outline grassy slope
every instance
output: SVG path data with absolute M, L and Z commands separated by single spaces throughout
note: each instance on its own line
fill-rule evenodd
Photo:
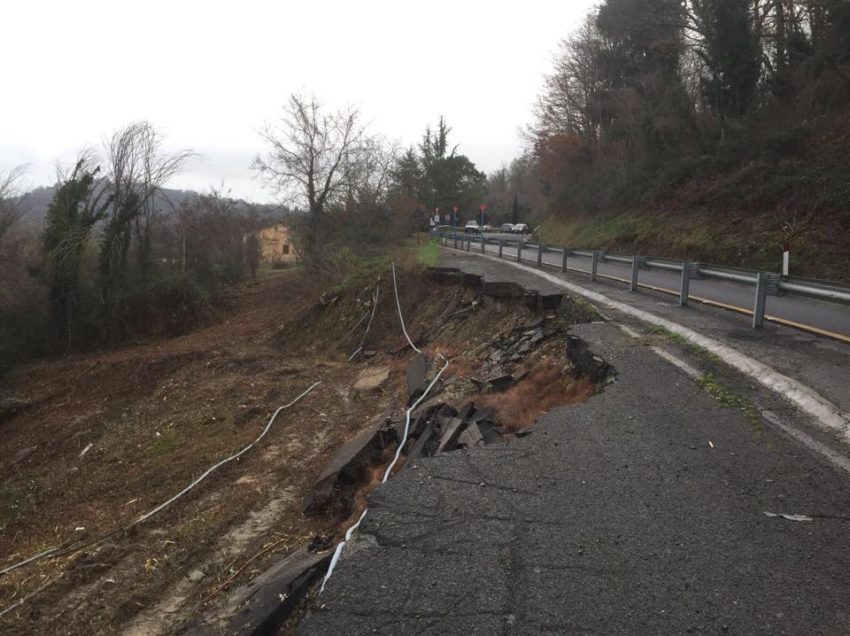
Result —
M 746 162 L 714 168 L 681 180 L 656 196 L 652 203 L 642 202 L 617 210 L 592 214 L 555 214 L 541 226 L 544 241 L 580 247 L 778 271 L 781 267 L 781 248 L 790 230 L 797 234 L 792 241 L 791 273 L 796 275 L 850 282 L 850 118 L 843 118 L 822 129 L 808 131 L 805 140 L 789 148 L 773 150 L 766 145 Z

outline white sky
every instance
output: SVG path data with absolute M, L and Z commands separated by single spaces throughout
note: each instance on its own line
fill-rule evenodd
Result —
M 407 145 L 418 141 L 426 125 L 445 115 L 453 130 L 452 141 L 483 170 L 492 171 L 519 153 L 518 129 L 529 122 L 531 106 L 559 41 L 575 28 L 595 2 L 591 0 L 462 1 L 304 0 L 230 0 L 225 2 L 184 0 L 8 0 L 4 5 L 1 43 L 3 95 L 0 101 L 0 171 L 28 162 L 30 185 L 52 184 L 56 160 L 71 161 L 81 146 L 98 144 L 115 129 L 137 119 L 146 119 L 162 130 L 173 148 L 191 148 L 205 156 L 168 185 L 202 190 L 224 182 L 233 195 L 259 201 L 271 199 L 249 168 L 250 161 L 263 148 L 257 132 L 265 122 L 274 120 L 291 91 L 313 94 L 333 109 L 350 104 L 359 107 L 374 132 Z

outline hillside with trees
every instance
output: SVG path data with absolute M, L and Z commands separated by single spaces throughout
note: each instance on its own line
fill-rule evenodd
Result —
M 256 206 L 233 200 L 214 190 L 207 194 L 167 191 L 165 186 L 194 155 L 191 151 L 166 152 L 162 135 L 148 122 L 136 122 L 116 131 L 99 152 L 92 148 L 82 149 L 73 165 L 58 168 L 55 185 L 29 194 L 21 192 L 23 170 L 9 171 L 0 181 L 0 361 L 0 373 L 23 359 L 90 349 L 152 335 L 170 336 L 184 333 L 212 312 L 222 290 L 248 273 L 252 258 L 244 236 L 269 222 L 270 206 Z M 280 208 L 270 218 L 280 219 Z
M 606 0 L 587 16 L 585 23 L 562 42 L 535 106 L 534 119 L 527 131 L 528 153 L 488 179 L 491 202 L 505 212 L 515 193 L 527 216 L 544 223 L 544 238 L 583 246 L 777 269 L 783 243 L 791 243 L 797 274 L 850 279 L 850 178 L 850 3 L 845 0 Z
M 168 151 L 163 135 L 148 122 L 135 122 L 115 132 L 100 149 L 83 148 L 73 165 L 58 168 L 55 185 L 22 193 L 22 169 L 0 175 L 0 373 L 29 358 L 90 350 L 147 337 L 180 335 L 207 321 L 226 298 L 230 286 L 257 271 L 259 244 L 254 235 L 260 228 L 282 221 L 288 228 L 299 260 L 306 266 L 345 276 L 355 260 L 383 253 L 406 240 L 415 229 L 426 229 L 432 204 L 447 210 L 457 204 L 467 215 L 485 199 L 486 175 L 448 142 L 451 130 L 442 118 L 434 131 L 428 126 L 418 147 L 401 152 L 396 144 L 369 130 L 356 109 L 331 110 L 312 98 L 292 94 L 281 119 L 263 130 L 264 149 L 252 165 L 281 205 L 257 205 L 233 199 L 216 190 L 203 194 L 167 189 L 168 182 L 196 157 L 192 150 Z

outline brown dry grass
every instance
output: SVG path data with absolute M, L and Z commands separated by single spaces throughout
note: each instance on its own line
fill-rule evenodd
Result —
M 260 446 L 224 467 L 188 495 L 131 533 L 67 558 L 42 561 L 0 578 L 0 608 L 6 607 L 38 587 L 48 577 L 63 576 L 19 609 L 0 618 L 0 630 L 9 633 L 111 634 L 142 609 L 153 607 L 168 589 L 216 550 L 219 539 L 277 500 L 272 538 L 285 547 L 303 544 L 312 534 L 333 532 L 335 519 L 305 519 L 300 513 L 300 498 L 334 449 L 388 405 L 385 393 L 351 396 L 352 368 L 333 360 L 334 354 L 317 340 L 309 352 L 298 352 L 300 342 L 272 338 L 279 326 L 315 304 L 324 286 L 299 270 L 279 273 L 234 290 L 233 310 L 222 314 L 218 323 L 177 339 L 152 341 L 111 351 L 44 361 L 21 368 L 12 378 L 13 394 L 24 397 L 31 406 L 6 420 L 0 431 L 0 478 L 10 497 L 0 498 L 0 512 L 5 519 L 0 530 L 0 552 L 3 566 L 51 546 L 112 531 L 174 494 L 209 466 L 255 440 L 273 410 L 318 379 L 324 382 L 295 409 L 282 413 Z M 190 600 L 190 606 L 229 574 L 212 570 Z M 262 532 L 246 541 L 245 551 L 255 551 L 271 537 Z
M 495 412 L 495 420 L 504 430 L 511 432 L 530 427 L 539 416 L 556 407 L 584 402 L 594 394 L 594 387 L 586 378 L 574 376 L 563 372 L 562 368 L 552 356 L 545 356 L 530 368 L 527 375 L 518 383 L 502 393 L 481 394 L 473 399 L 478 406 L 492 408 Z

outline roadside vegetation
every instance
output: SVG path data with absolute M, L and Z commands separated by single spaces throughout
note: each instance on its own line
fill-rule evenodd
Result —
M 170 151 L 162 134 L 148 122 L 135 122 L 115 132 L 100 149 L 84 148 L 72 165 L 60 166 L 44 214 L 29 218 L 23 185 L 24 169 L 0 172 L 0 375 L 27 360 L 120 345 L 146 338 L 178 336 L 210 322 L 227 304 L 231 286 L 259 272 L 262 250 L 257 231 L 276 222 L 287 226 L 300 263 L 322 274 L 327 280 L 358 280 L 376 267 L 383 267 L 414 232 L 428 231 L 431 203 L 471 205 L 483 198 L 486 177 L 449 142 L 451 130 L 442 118 L 435 130 L 427 127 L 419 144 L 404 151 L 363 125 L 357 109 L 327 109 L 316 99 L 293 94 L 284 109 L 284 116 L 261 133 L 265 148 L 252 165 L 281 204 L 278 213 L 269 216 L 268 207 L 233 201 L 221 190 L 169 200 L 164 186 L 197 156 L 190 150 Z M 423 245 L 420 261 L 433 266 L 437 257 L 436 246 Z
M 826 0 L 741 3 L 734 0 L 605 0 L 587 16 L 585 23 L 562 41 L 536 104 L 534 119 L 527 130 L 527 153 L 488 177 L 488 199 L 495 221 L 517 216 L 540 226 L 544 240 L 582 247 L 778 270 L 783 244 L 792 249 L 792 274 L 850 280 L 850 190 L 847 179 L 850 162 L 850 4 L 844 0 Z
M 22 172 L 7 180 L 6 196 L 1 196 L 6 231 L 0 237 L 0 374 L 27 359 L 113 346 L 143 337 L 180 335 L 209 320 L 223 299 L 223 290 L 256 269 L 257 247 L 242 240 L 244 235 L 259 228 L 258 216 L 233 210 L 234 202 L 219 192 L 191 195 L 175 205 L 162 196 L 163 187 L 194 155 L 189 151 L 166 153 L 163 137 L 149 124 L 141 121 L 115 132 L 99 154 L 92 149 L 82 151 L 73 165 L 59 167 L 53 196 L 42 221 L 28 219 L 20 187 Z

